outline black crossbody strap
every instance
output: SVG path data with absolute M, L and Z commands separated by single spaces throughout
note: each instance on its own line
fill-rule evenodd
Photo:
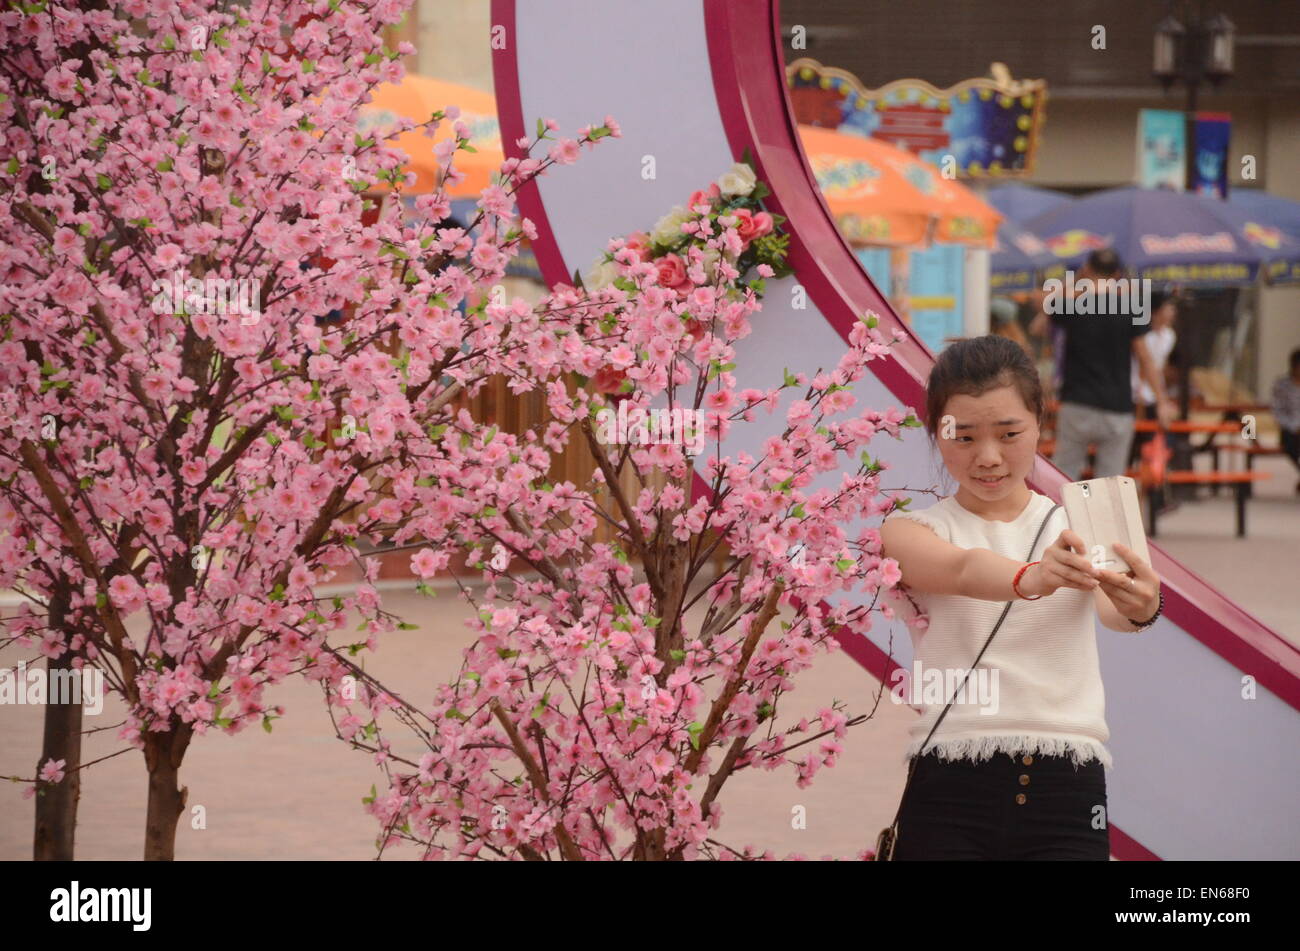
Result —
M 1014 602 L 1008 600 L 998 620 L 971 668 L 967 672 L 952 698 L 942 712 L 911 762 L 907 778 L 894 821 L 897 822 L 902 809 L 902 801 L 906 794 L 916 767 L 925 751 L 925 748 L 963 688 L 971 673 L 979 663 Z M 1032 555 L 1049 521 L 1056 510 L 1061 507 L 1058 503 L 1053 505 L 1041 523 L 1027 556 L 1026 561 L 1032 559 Z

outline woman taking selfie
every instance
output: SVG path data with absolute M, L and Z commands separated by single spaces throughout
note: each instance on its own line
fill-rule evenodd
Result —
M 961 683 L 966 670 L 984 669 L 995 689 L 995 703 L 971 703 L 976 691 L 945 688 L 943 702 L 926 702 L 907 753 L 912 772 L 898 817 L 894 860 L 941 859 L 997 860 L 1108 859 L 1105 771 L 1111 764 L 1093 617 L 1114 632 L 1142 631 L 1160 612 L 1160 578 L 1130 549 L 1116 542 L 1113 549 L 1134 568 L 1125 574 L 1093 568 L 1081 537 L 1068 529 L 1065 511 L 1025 484 L 1035 464 L 1044 404 L 1039 374 L 1021 347 L 1006 338 L 990 335 L 953 343 L 938 356 L 927 386 L 926 427 L 957 490 L 925 510 L 891 512 L 880 529 L 885 556 L 897 560 L 901 575 L 899 595 L 909 598 L 930 617 L 926 630 L 908 625 L 920 671 L 943 671 L 945 684 Z

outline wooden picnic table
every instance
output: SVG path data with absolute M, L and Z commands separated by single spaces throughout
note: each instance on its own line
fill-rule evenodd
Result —
M 1239 415 L 1243 413 L 1250 413 L 1271 412 L 1272 408 L 1270 404 L 1250 403 L 1240 402 L 1236 403 L 1214 404 L 1193 400 L 1189 405 L 1189 410 L 1195 412 L 1222 413 L 1226 415 Z
M 1186 433 L 1232 434 L 1241 432 L 1242 426 L 1240 422 L 1204 422 L 1189 420 L 1174 420 L 1165 428 L 1165 432 Z M 1160 428 L 1158 420 L 1145 420 L 1135 420 L 1134 428 L 1136 432 L 1157 432 Z

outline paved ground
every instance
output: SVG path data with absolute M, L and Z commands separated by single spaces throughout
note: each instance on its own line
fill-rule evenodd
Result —
M 348 750 L 333 737 L 317 690 L 293 681 L 268 698 L 289 708 L 270 735 L 255 727 L 234 737 L 210 734 L 193 744 L 182 771 L 192 803 L 205 806 L 207 829 L 197 830 L 182 822 L 177 849 L 178 858 L 364 859 L 373 857 L 375 826 L 359 805 L 378 773 L 365 756 Z M 720 840 L 772 848 L 779 857 L 791 853 L 848 857 L 873 843 L 877 830 L 892 817 L 904 778 L 899 756 L 913 713 L 885 701 L 872 722 L 850 730 L 840 762 L 806 789 L 797 789 L 788 770 L 742 775 L 727 783 Z M 1268 459 L 1260 466 L 1276 473 L 1250 505 L 1248 539 L 1235 539 L 1231 497 L 1188 503 L 1161 521 L 1159 545 L 1300 646 L 1300 610 L 1294 596 L 1300 553 L 1300 496 L 1295 495 L 1296 472 L 1285 459 Z M 399 690 L 414 698 L 456 669 L 468 635 L 462 625 L 467 609 L 450 595 L 431 601 L 412 593 L 390 591 L 384 597 L 390 608 L 420 627 L 392 635 L 369 667 Z M 84 778 L 77 853 L 83 859 L 137 858 L 142 850 L 145 780 L 141 755 L 134 751 L 94 766 Z M 800 679 L 798 691 L 784 699 L 783 714 L 793 720 L 839 697 L 855 712 L 866 711 L 879 684 L 838 651 Z M 0 706 L 0 774 L 30 774 L 39 752 L 40 708 Z M 30 857 L 33 804 L 14 787 L 0 790 L 0 860 Z M 86 738 L 87 760 L 114 751 L 110 730 Z M 806 829 L 792 829 L 791 815 L 798 805 L 806 809 Z M 108 705 L 92 726 L 114 724 L 120 719 Z M 7 665 L 21 658 L 5 655 Z

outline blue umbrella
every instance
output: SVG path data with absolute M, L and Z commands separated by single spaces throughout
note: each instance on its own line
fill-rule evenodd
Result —
M 1065 269 L 1035 234 L 1005 219 L 999 227 L 990 260 L 990 289 L 995 295 L 1032 291 L 1041 287 L 1041 280 Z
M 1241 286 L 1253 283 L 1261 270 L 1273 281 L 1300 267 L 1300 240 L 1256 221 L 1240 209 L 1217 199 L 1167 190 L 1127 187 L 1100 191 L 1040 215 L 1024 223 L 1062 264 L 1077 268 L 1091 251 L 1111 246 L 1118 253 L 1133 276 L 1156 283 L 1206 287 Z
M 1259 190 L 1248 190 L 1234 189 L 1229 192 L 1228 204 L 1245 213 L 1262 227 L 1279 229 L 1291 237 L 1300 239 L 1300 202 L 1284 198 Z M 1266 268 L 1266 275 L 1271 283 L 1300 283 L 1300 268 L 1293 263 L 1277 262 Z
M 1239 208 L 1263 224 L 1276 227 L 1293 236 L 1300 236 L 1300 202 L 1284 198 L 1259 190 L 1231 189 L 1228 199 L 1229 205 Z
M 1014 222 L 1022 222 L 1068 203 L 1072 200 L 1071 196 L 1049 189 L 1021 184 L 1005 184 L 988 189 L 982 197 L 1008 220 Z

